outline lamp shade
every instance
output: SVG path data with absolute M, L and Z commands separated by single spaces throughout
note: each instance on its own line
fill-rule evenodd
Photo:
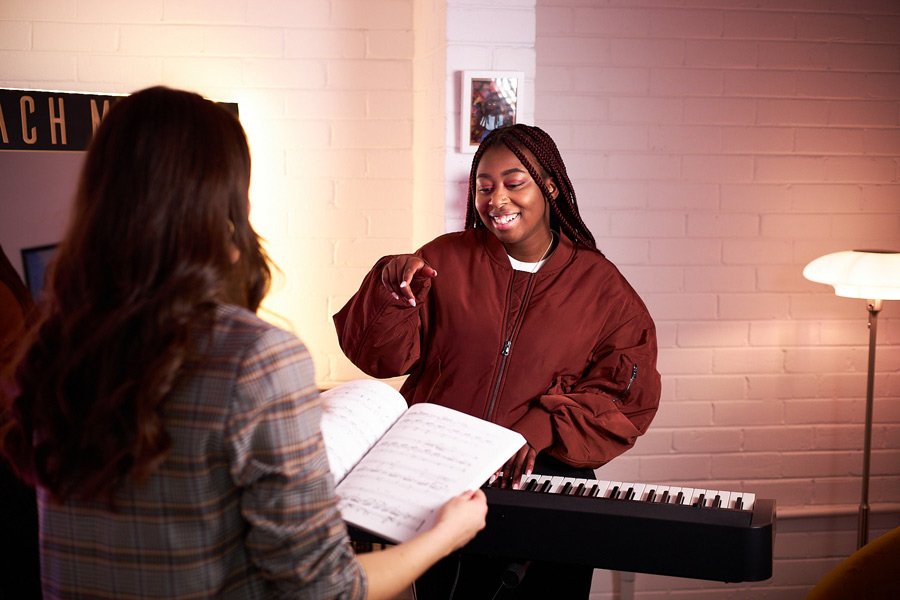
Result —
M 900 252 L 887 250 L 854 250 L 831 253 L 820 257 L 807 264 L 803 271 L 803 276 L 808 280 L 833 286 L 837 296 L 874 300 L 900 300 Z

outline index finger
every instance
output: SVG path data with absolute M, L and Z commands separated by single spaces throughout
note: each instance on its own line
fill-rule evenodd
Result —
M 416 299 L 411 287 L 412 280 L 417 277 L 432 278 L 437 275 L 437 271 L 421 258 L 416 257 L 416 259 L 408 261 L 403 271 L 402 279 L 399 284 L 401 291 L 411 306 L 416 306 Z

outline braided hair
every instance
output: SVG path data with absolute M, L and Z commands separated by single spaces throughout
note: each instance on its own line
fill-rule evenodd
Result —
M 519 124 L 493 129 L 483 140 L 476 151 L 471 166 L 465 224 L 465 229 L 483 227 L 475 208 L 475 201 L 477 169 L 484 152 L 495 147 L 504 146 L 514 153 L 540 188 L 545 198 L 551 206 L 551 227 L 561 229 L 574 243 L 596 250 L 596 241 L 579 214 L 575 193 L 559 151 L 553 139 L 539 127 Z M 552 177 L 559 191 L 558 197 L 553 199 L 545 180 L 547 176 Z M 523 150 L 529 151 L 539 163 L 535 166 Z

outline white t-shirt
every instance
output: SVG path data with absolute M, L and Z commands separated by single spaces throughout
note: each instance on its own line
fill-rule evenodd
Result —
M 536 273 L 549 258 L 549 257 L 537 262 L 522 262 L 508 255 L 508 257 L 512 266 L 515 270 L 531 273 Z

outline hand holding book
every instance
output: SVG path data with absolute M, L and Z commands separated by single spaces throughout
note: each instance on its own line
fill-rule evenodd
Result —
M 522 435 L 497 425 L 435 404 L 418 404 L 406 409 L 402 396 L 387 384 L 372 380 L 361 380 L 343 384 L 323 394 L 323 436 L 337 484 L 339 507 L 346 522 L 395 542 L 403 542 L 432 527 L 442 506 L 449 500 L 468 490 L 477 489 L 526 443 Z

